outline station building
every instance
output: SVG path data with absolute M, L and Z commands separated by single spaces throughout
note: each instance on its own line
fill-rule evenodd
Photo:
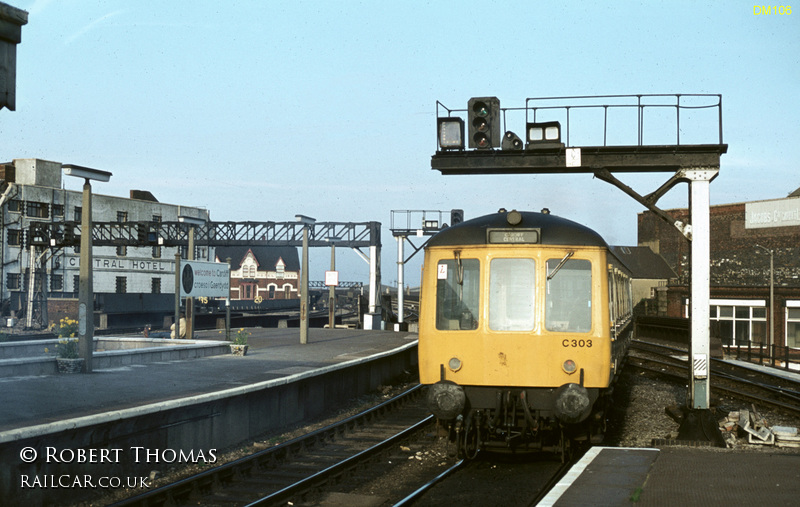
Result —
M 299 286 L 300 264 L 297 249 L 292 247 L 251 246 L 238 246 L 234 247 L 216 247 L 216 260 L 223 263 L 229 258 L 231 262 L 231 299 L 245 301 L 252 300 L 259 303 L 264 300 L 299 300 Z
M 785 198 L 710 206 L 711 239 L 710 322 L 711 336 L 720 338 L 724 346 L 769 345 L 770 327 L 774 325 L 775 344 L 781 347 L 800 348 L 800 188 Z M 690 242 L 674 227 L 647 210 L 638 215 L 638 245 L 649 247 L 663 258 L 676 274 L 667 287 L 667 316 L 688 318 L 690 290 Z M 690 224 L 690 211 L 684 208 L 667 210 L 675 219 Z M 770 282 L 773 276 L 774 293 L 773 310 L 770 315 Z
M 79 282 L 80 247 L 69 247 L 57 250 L 33 248 L 28 244 L 28 228 L 33 221 L 55 222 L 80 221 L 82 216 L 82 192 L 62 188 L 62 163 L 36 159 L 17 159 L 0 165 L 0 246 L 2 292 L 2 315 L 26 319 L 35 318 L 43 327 L 65 315 L 76 314 Z M 151 323 L 154 327 L 162 325 L 161 315 L 168 316 L 174 312 L 175 262 L 176 247 L 106 247 L 94 246 L 93 251 L 94 261 L 95 323 L 100 328 L 125 325 L 125 319 L 139 319 L 145 322 L 130 322 L 130 326 Z M 209 211 L 202 208 L 158 202 L 148 191 L 132 190 L 129 198 L 96 194 L 95 190 L 102 190 L 102 183 L 92 188 L 92 219 L 96 222 L 130 221 L 153 222 L 176 222 L 179 216 L 210 220 Z M 197 247 L 195 253 L 196 260 L 214 260 L 213 248 Z M 182 257 L 187 258 L 187 250 L 182 248 Z

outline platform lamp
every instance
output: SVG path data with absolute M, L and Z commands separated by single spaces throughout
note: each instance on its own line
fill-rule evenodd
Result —
M 762 249 L 769 253 L 770 257 L 770 299 L 769 322 L 770 327 L 769 346 L 769 351 L 770 365 L 773 366 L 774 354 L 774 276 L 774 249 L 769 249 L 756 243 L 754 246 Z
M 336 272 L 335 261 L 335 252 L 336 242 L 341 241 L 341 238 L 337 236 L 330 236 L 324 239 L 331 244 L 331 254 L 330 271 L 326 275 L 326 283 L 329 287 L 329 329 L 335 329 L 335 290 L 338 283 L 338 273 Z M 330 280 L 328 274 L 330 272 Z
M 302 254 L 301 279 L 300 321 L 300 344 L 307 344 L 308 336 L 309 319 L 308 306 L 308 268 L 309 264 L 308 255 L 308 229 L 316 223 L 316 219 L 303 215 L 299 214 L 295 216 L 296 220 L 303 225 Z
M 61 166 L 65 175 L 76 177 L 84 179 L 82 199 L 81 222 L 80 264 L 79 272 L 78 345 L 80 357 L 84 360 L 82 373 L 91 373 L 92 369 L 94 322 L 94 296 L 93 292 L 92 209 L 91 180 L 103 182 L 108 182 L 113 173 L 69 164 Z
M 204 225 L 207 221 L 195 217 L 179 215 L 177 220 L 181 223 L 189 225 L 187 253 L 187 260 L 194 261 L 195 245 L 195 227 Z M 193 339 L 194 324 L 193 320 L 194 301 L 194 297 L 186 297 L 186 338 Z M 176 284 L 176 296 L 177 302 L 175 316 L 175 337 L 179 339 L 179 328 L 180 318 L 179 311 L 180 287 Z M 180 281 L 179 276 L 176 276 L 176 280 Z M 179 268 L 176 262 L 176 270 Z

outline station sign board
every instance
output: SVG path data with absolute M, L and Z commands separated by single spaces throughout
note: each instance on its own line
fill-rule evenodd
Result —
M 330 287 L 331 286 L 339 286 L 339 271 L 325 271 L 325 285 Z
M 745 204 L 745 228 L 750 229 L 795 226 L 800 225 L 800 198 L 790 198 L 785 199 L 751 202 Z
M 189 260 L 181 262 L 180 267 L 180 297 L 229 297 L 230 287 L 230 274 L 229 265 L 225 263 L 198 261 Z

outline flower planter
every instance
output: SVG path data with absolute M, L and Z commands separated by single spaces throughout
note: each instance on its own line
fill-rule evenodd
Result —
M 231 353 L 232 355 L 241 356 L 245 356 L 247 353 L 249 346 L 249 345 L 232 344 L 230 345 Z
M 83 370 L 84 358 L 56 358 L 57 362 L 58 368 L 59 373 L 63 373 L 67 374 L 72 373 L 79 373 Z

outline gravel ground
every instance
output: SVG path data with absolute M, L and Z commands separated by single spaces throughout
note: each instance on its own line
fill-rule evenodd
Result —
M 624 447 L 651 447 L 654 439 L 677 439 L 679 425 L 664 411 L 669 406 L 686 406 L 688 386 L 649 377 L 645 374 L 629 369 L 623 372 L 615 389 L 615 412 L 612 416 L 606 444 Z M 768 426 L 777 426 L 800 427 L 800 419 L 777 411 L 755 406 L 756 410 L 765 418 Z M 744 409 L 753 410 L 752 404 L 738 400 L 714 396 L 712 391 L 711 405 L 720 417 L 728 413 Z M 740 431 L 732 448 L 739 450 L 748 450 L 764 452 L 800 453 L 800 449 L 751 444 L 747 442 L 746 434 Z

